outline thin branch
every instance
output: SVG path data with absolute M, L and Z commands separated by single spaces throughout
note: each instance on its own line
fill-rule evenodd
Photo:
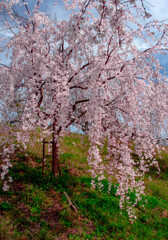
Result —
M 88 88 L 89 87 L 85 87 L 76 85 L 75 86 L 71 86 L 70 89 L 79 88 L 80 89 L 87 90 Z
M 72 80 L 79 72 L 80 71 L 84 69 L 86 67 L 90 65 L 90 63 L 88 63 L 84 65 L 79 69 L 79 71 L 77 72 L 71 77 L 70 78 L 68 81 L 69 84 Z
M 118 95 L 117 97 L 105 105 L 105 106 L 109 106 L 109 105 L 114 103 L 119 97 Z
M 26 10 L 30 16 L 30 12 L 26 3 L 25 0 L 22 0 L 23 3 L 26 9 Z
M 82 100 L 76 101 L 74 105 L 73 106 L 73 111 L 75 111 L 76 105 L 80 103 L 88 102 L 89 100 L 90 99 L 86 99 Z
M 66 128 L 67 128 L 77 120 L 75 119 L 78 119 L 85 115 L 87 111 L 82 112 L 78 117 L 77 117 L 71 120 L 66 126 Z
M 75 204 L 74 206 L 73 204 L 66 192 L 63 193 L 67 199 L 71 209 L 75 211 L 77 214 L 78 211 L 76 207 L 75 208 Z
M 12 68 L 4 64 L 0 63 L 1 66 L 11 69 Z

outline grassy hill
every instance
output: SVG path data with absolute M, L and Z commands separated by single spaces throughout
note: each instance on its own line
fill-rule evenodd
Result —
M 42 175 L 42 143 L 32 135 L 32 140 L 28 149 L 27 156 L 18 150 L 15 155 L 11 156 L 13 166 L 10 171 L 13 181 L 8 192 L 2 192 L 2 183 L 0 183 L 0 240 L 12 239 L 23 240 L 34 239 L 32 240 L 67 239 L 115 239 L 125 239 L 130 240 L 137 239 L 164 240 L 168 239 L 168 153 L 162 152 L 162 159 L 158 159 L 161 170 L 161 175 L 156 174 L 156 169 L 151 169 L 150 173 L 145 177 L 146 195 L 143 199 L 144 209 L 140 203 L 136 209 L 138 219 L 134 224 L 130 224 L 126 212 L 120 212 L 119 205 L 119 198 L 115 196 L 116 188 L 116 183 L 114 182 L 111 192 L 108 194 L 108 181 L 103 181 L 104 187 L 102 192 L 91 189 L 91 176 L 89 175 L 87 161 L 87 152 L 89 147 L 89 143 L 86 136 L 77 134 L 69 134 L 61 140 L 60 154 L 60 158 L 62 170 L 62 177 L 54 178 L 51 174 L 51 157 L 50 153 L 46 153 L 46 161 L 45 176 Z M 76 212 L 70 207 L 69 200 L 71 200 L 78 211 Z M 66 197 L 65 192 L 68 193 L 69 199 Z M 106 155 L 106 146 L 103 150 Z

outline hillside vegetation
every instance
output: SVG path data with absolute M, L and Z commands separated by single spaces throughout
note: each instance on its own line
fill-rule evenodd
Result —
M 120 212 L 119 205 L 119 198 L 115 196 L 116 189 L 117 185 L 115 179 L 110 193 L 108 193 L 108 182 L 104 180 L 102 191 L 91 189 L 91 177 L 88 171 L 87 158 L 87 153 L 89 146 L 89 142 L 87 136 L 76 134 L 67 134 L 61 141 L 60 159 L 62 171 L 62 176 L 55 179 L 51 173 L 51 154 L 47 149 L 50 147 L 46 146 L 46 160 L 45 175 L 42 174 L 42 144 L 40 140 L 32 134 L 32 138 L 26 154 L 17 149 L 11 159 L 13 166 L 10 171 L 13 181 L 8 192 L 2 191 L 2 181 L 0 188 L 0 240 L 9 240 L 14 239 L 21 240 L 37 239 L 41 240 L 58 239 L 62 240 L 71 239 L 124 239 L 131 240 L 135 239 L 139 240 L 143 239 L 164 240 L 168 239 L 168 155 L 166 150 L 162 151 L 162 159 L 158 159 L 161 172 L 159 176 L 156 169 L 152 168 L 145 178 L 146 190 L 146 195 L 143 199 L 142 203 L 137 206 L 136 211 L 138 219 L 135 223 L 131 224 L 125 211 Z M 76 213 L 69 203 L 69 198 L 78 211 Z M 102 155 L 106 155 L 106 144 L 102 151 Z M 135 194 L 131 194 L 132 202 Z

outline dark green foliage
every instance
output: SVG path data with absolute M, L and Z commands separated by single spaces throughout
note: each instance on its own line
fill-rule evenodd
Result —
M 5 211 L 11 210 L 12 208 L 12 204 L 10 204 L 7 202 L 1 202 L 0 205 L 0 210 Z
M 22 182 L 26 184 L 33 184 L 33 185 L 45 190 L 49 190 L 52 188 L 56 190 L 57 191 L 62 191 L 60 192 L 67 191 L 68 191 L 70 187 L 74 187 L 78 182 L 78 179 L 75 177 L 70 175 L 68 170 L 67 168 L 63 169 L 62 170 L 62 176 L 57 178 L 55 178 L 52 174 L 48 174 L 44 176 L 43 175 L 41 169 L 37 168 L 32 168 L 28 167 L 25 163 L 22 162 L 15 165 L 14 166 L 10 171 L 10 175 L 13 179 L 13 180 L 18 182 Z
M 71 153 L 62 153 L 64 154 L 60 154 L 60 160 L 63 164 L 64 163 L 68 160 L 72 158 L 74 155 Z

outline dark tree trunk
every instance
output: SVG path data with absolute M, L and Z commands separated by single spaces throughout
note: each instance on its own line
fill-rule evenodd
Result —
M 55 177 L 59 175 L 61 175 L 61 173 L 59 161 L 58 150 L 59 152 L 58 145 L 58 140 L 59 142 L 58 134 L 56 130 L 57 122 L 58 121 L 54 120 L 53 125 L 53 132 L 52 147 L 52 172 Z
M 43 171 L 42 172 L 44 176 L 45 168 L 45 139 L 43 139 L 43 162 L 41 163 L 43 163 L 42 167 Z

